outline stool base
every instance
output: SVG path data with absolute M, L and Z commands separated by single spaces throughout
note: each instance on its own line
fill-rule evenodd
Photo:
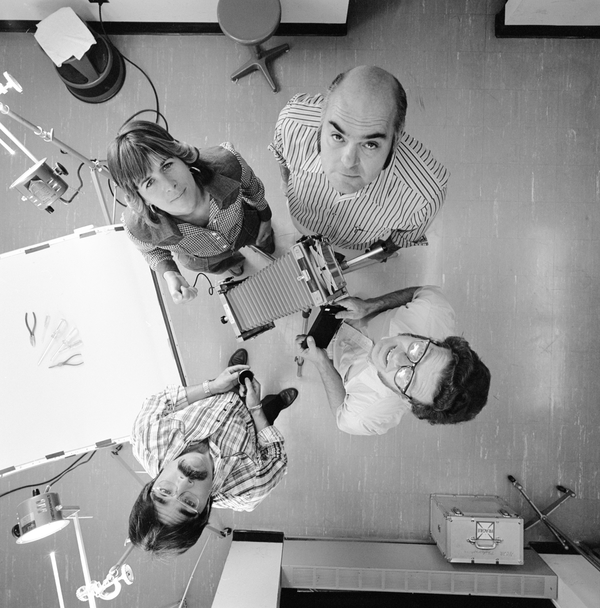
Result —
M 286 43 L 268 50 L 262 49 L 260 45 L 254 45 L 251 51 L 252 57 L 247 62 L 231 75 L 231 80 L 235 82 L 241 78 L 257 70 L 261 71 L 275 94 L 278 90 L 266 63 L 275 59 L 290 50 L 289 44 Z

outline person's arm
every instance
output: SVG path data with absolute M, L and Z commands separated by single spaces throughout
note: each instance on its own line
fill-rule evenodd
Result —
M 175 304 L 185 303 L 193 299 L 197 296 L 197 289 L 189 285 L 187 281 L 180 272 L 176 264 L 170 251 L 153 245 L 134 236 L 126 224 L 125 231 L 129 238 L 140 252 L 151 269 L 159 276 L 163 276 L 168 290 Z
M 435 159 L 430 150 L 406 133 L 403 133 L 399 147 L 403 149 L 402 155 L 395 154 L 394 164 L 399 162 L 398 169 L 407 188 L 405 194 L 411 201 L 412 212 L 402 221 L 402 225 L 392 226 L 390 238 L 394 244 L 401 248 L 427 244 L 426 233 L 445 201 L 449 177 L 449 171 Z M 392 204 L 403 206 L 405 202 L 402 195 L 400 200 L 394 200 Z
M 337 418 L 337 412 L 340 406 L 343 404 L 346 397 L 346 393 L 342 379 L 340 375 L 327 355 L 326 351 L 317 347 L 312 336 L 300 335 L 296 337 L 297 355 L 312 362 L 317 369 L 322 380 L 328 401 L 329 406 L 334 418 Z M 306 349 L 302 344 L 306 338 Z
M 272 216 L 272 212 L 265 197 L 265 191 L 263 183 L 243 157 L 229 144 L 223 146 L 234 155 L 240 164 L 242 170 L 240 191 L 242 196 L 247 204 L 255 208 L 258 212 L 260 223 L 255 245 L 260 246 L 265 245 L 271 235 L 272 229 L 271 220 Z
M 256 174 L 244 158 L 229 144 L 222 144 L 225 149 L 234 154 L 242 169 L 240 191 L 246 203 L 258 210 L 260 221 L 265 222 L 271 220 L 272 216 L 271 210 L 265 198 L 265 190 L 263 182 Z
M 285 197 L 287 198 L 288 187 L 288 183 L 290 174 L 290 171 L 286 164 L 280 163 L 279 167 L 281 179 L 281 189 Z
M 376 314 L 391 309 L 400 307 L 405 305 L 412 301 L 416 292 L 421 287 L 415 286 L 395 291 L 381 296 L 364 300 L 356 297 L 351 297 L 337 301 L 336 304 L 342 306 L 347 310 L 336 313 L 336 318 L 348 320 L 358 320 L 370 315 Z
M 197 288 L 190 286 L 188 282 L 179 271 L 168 270 L 163 273 L 163 275 L 168 290 L 175 304 L 179 304 L 191 301 L 193 299 L 197 296 L 198 292 Z
M 279 430 L 275 427 L 269 424 L 263 411 L 261 405 L 260 385 L 255 378 L 251 381 L 247 379 L 244 387 L 240 387 L 240 396 L 245 397 L 245 403 L 252 416 L 257 434 L 258 458 L 254 459 L 256 466 L 256 473 L 253 479 L 242 487 L 237 487 L 235 493 L 225 493 L 216 500 L 215 505 L 221 508 L 231 508 L 235 510 L 252 511 L 277 485 L 281 481 L 287 470 L 287 456 L 284 445 L 284 439 Z
M 199 384 L 183 388 L 188 402 L 182 407 L 177 407 L 176 410 L 178 410 L 213 396 L 230 391 L 238 384 L 238 373 L 243 370 L 249 369 L 249 365 L 235 365 L 226 368 L 215 379 L 208 379 Z

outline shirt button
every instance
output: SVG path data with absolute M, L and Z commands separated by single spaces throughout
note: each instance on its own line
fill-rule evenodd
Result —
M 217 236 L 217 233 L 215 232 L 213 232 L 211 233 L 213 237 Z

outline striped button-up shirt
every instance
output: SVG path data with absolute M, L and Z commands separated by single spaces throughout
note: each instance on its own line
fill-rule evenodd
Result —
M 134 456 L 152 477 L 156 477 L 164 466 L 180 455 L 191 443 L 208 439 L 210 451 L 214 466 L 214 474 L 211 493 L 214 507 L 229 508 L 240 511 L 251 511 L 271 492 L 282 479 L 287 469 L 287 459 L 283 437 L 276 427 L 268 426 L 257 433 L 251 415 L 236 393 L 230 392 L 218 395 L 190 404 L 187 399 L 185 388 L 172 385 L 161 392 L 146 399 L 134 423 L 131 438 Z
M 164 233 L 172 236 L 159 243 L 138 238 L 132 229 L 137 218 L 130 212 L 124 214 L 122 220 L 125 224 L 126 232 L 131 240 L 141 252 L 151 269 L 161 274 L 168 270 L 177 270 L 177 266 L 173 258 L 173 254 L 193 255 L 205 258 L 213 257 L 234 249 L 235 242 L 240 233 L 244 217 L 243 202 L 256 208 L 262 222 L 271 218 L 271 212 L 265 197 L 264 185 L 241 155 L 236 151 L 230 143 L 226 142 L 219 145 L 234 155 L 241 167 L 241 184 L 222 176 L 216 176 L 217 190 L 222 191 L 240 187 L 236 201 L 224 208 L 217 199 L 211 194 L 208 225 L 201 227 L 163 214 Z M 205 188 L 211 193 L 211 184 Z
M 292 98 L 281 112 L 276 126 L 274 140 L 269 147 L 276 157 L 290 172 L 287 188 L 289 210 L 293 218 L 310 233 L 324 235 L 335 245 L 343 248 L 363 250 L 378 240 L 391 239 L 398 248 L 427 244 L 425 233 L 444 202 L 449 173 L 422 144 L 406 133 L 402 134 L 390 163 L 376 179 L 357 192 L 343 196 L 332 188 L 323 170 L 318 146 L 324 96 L 311 96 L 300 94 Z

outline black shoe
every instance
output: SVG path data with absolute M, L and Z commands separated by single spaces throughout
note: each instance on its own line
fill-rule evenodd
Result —
M 281 410 L 282 410 L 290 406 L 295 401 L 299 394 L 297 389 L 293 388 L 288 388 L 283 390 L 279 393 L 279 397 L 284 404 Z
M 283 390 L 277 395 L 267 395 L 262 402 L 262 408 L 268 422 L 272 425 L 278 416 L 280 412 L 290 406 L 296 399 L 298 395 L 298 390 L 294 388 L 288 388 Z
M 237 277 L 239 277 L 243 275 L 244 271 L 244 266 L 242 262 L 241 264 L 232 267 L 228 269 L 232 276 Z
M 248 361 L 248 354 L 246 350 L 242 348 L 240 348 L 233 353 L 228 362 L 227 367 L 238 365 L 246 365 Z

